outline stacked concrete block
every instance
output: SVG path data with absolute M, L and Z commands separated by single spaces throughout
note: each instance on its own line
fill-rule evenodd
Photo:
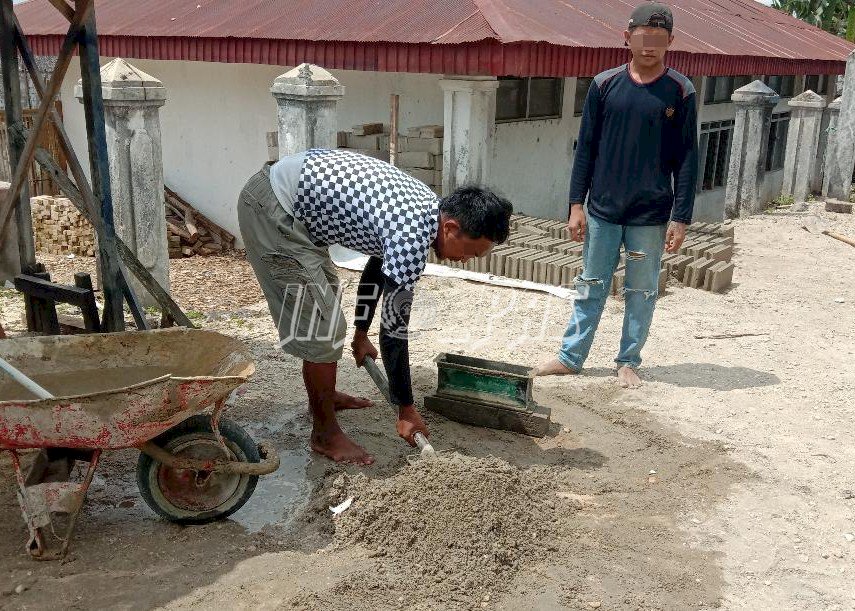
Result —
M 396 162 L 397 166 L 417 179 L 431 187 L 437 195 L 442 195 L 443 141 L 443 125 L 430 125 L 410 128 L 405 135 L 399 135 Z
M 31 198 L 31 207 L 36 248 L 42 252 L 50 254 L 73 254 L 81 256 L 94 256 L 95 246 L 95 236 L 93 228 L 72 203 L 69 199 L 60 197 L 40 196 Z
M 389 127 L 381 123 L 365 123 L 354 126 L 350 131 L 340 131 L 337 135 L 337 144 L 339 149 L 348 150 L 389 162 Z
M 583 272 L 583 244 L 569 240 L 565 222 L 516 214 L 511 217 L 511 233 L 507 243 L 494 248 L 488 256 L 464 264 L 447 263 L 449 266 L 552 285 L 572 286 L 574 279 Z M 722 224 L 701 223 L 691 226 L 684 245 L 679 254 L 663 254 L 657 287 L 661 296 L 665 293 L 668 280 L 672 278 L 690 287 L 722 292 L 731 284 L 734 266 L 731 262 L 734 249 L 733 226 Z M 626 263 L 622 255 L 608 288 L 613 296 L 622 297 L 625 284 Z M 430 262 L 437 262 L 431 254 Z

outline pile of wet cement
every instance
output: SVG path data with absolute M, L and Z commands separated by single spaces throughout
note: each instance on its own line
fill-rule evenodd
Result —
M 409 584 L 410 591 L 431 607 L 460 608 L 480 607 L 485 598 L 504 590 L 513 575 L 521 568 L 557 550 L 558 540 L 567 534 L 575 507 L 571 501 L 556 496 L 558 473 L 549 467 L 518 468 L 496 458 L 479 459 L 454 454 L 419 460 L 386 479 L 371 479 L 363 474 L 339 476 L 333 483 L 329 496 L 332 505 L 353 496 L 353 505 L 335 520 L 335 542 L 338 547 L 357 545 L 365 546 L 379 562 L 379 569 L 351 576 L 335 588 L 356 597 L 389 597 L 388 603 L 400 602 L 400 583 Z M 406 606 L 411 607 L 416 601 L 408 595 Z

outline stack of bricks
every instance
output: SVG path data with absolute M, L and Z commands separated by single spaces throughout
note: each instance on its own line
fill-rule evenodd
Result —
M 381 123 L 365 123 L 353 127 L 351 131 L 342 131 L 337 133 L 337 145 L 339 149 L 349 150 L 389 162 L 389 127 Z
M 82 256 L 94 256 L 95 250 L 95 236 L 93 228 L 68 198 L 44 196 L 38 196 L 31 199 L 31 206 L 36 248 L 41 252 L 49 254 L 72 254 Z
M 441 262 L 451 267 L 559 286 L 572 286 L 574 278 L 582 272 L 582 243 L 570 241 L 565 222 L 518 215 L 513 215 L 510 236 L 506 243 L 495 247 L 487 257 L 471 260 L 465 264 L 453 262 Z M 663 255 L 659 278 L 659 293 L 664 294 L 668 279 L 673 278 L 688 287 L 699 288 L 714 292 L 722 292 L 730 286 L 735 265 L 731 262 L 734 245 L 733 225 L 699 223 L 691 226 L 684 244 L 679 254 Z M 611 295 L 620 296 L 624 287 L 626 264 L 625 253 L 621 253 L 619 263 L 611 282 Z M 430 262 L 439 263 L 432 252 Z
M 438 195 L 442 196 L 443 132 L 443 125 L 428 125 L 409 128 L 406 135 L 399 134 L 396 158 L 396 166 L 427 185 Z M 338 132 L 337 143 L 338 149 L 351 151 L 390 162 L 390 127 L 381 123 L 365 123 L 353 127 L 351 131 Z
M 399 136 L 396 160 L 396 166 L 431 187 L 437 195 L 442 196 L 443 140 L 443 125 L 428 125 L 408 129 L 407 134 Z

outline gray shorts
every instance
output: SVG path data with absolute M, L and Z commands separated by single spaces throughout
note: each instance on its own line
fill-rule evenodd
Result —
M 318 363 L 336 362 L 341 358 L 346 334 L 346 323 L 341 309 L 339 280 L 326 245 L 313 240 L 306 227 L 293 216 L 293 195 L 281 202 L 274 192 L 270 180 L 270 165 L 265 165 L 262 170 L 251 177 L 238 198 L 238 220 L 248 259 L 261 286 L 280 336 L 280 344 L 284 351 L 306 361 Z M 299 168 L 300 161 L 295 158 L 292 166 Z

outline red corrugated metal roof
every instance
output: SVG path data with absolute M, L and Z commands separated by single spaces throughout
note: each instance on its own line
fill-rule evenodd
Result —
M 626 59 L 622 36 L 628 16 L 638 0 L 242 0 L 98 0 L 96 7 L 102 54 L 149 58 L 285 64 L 311 60 L 331 68 L 502 75 L 506 74 L 571 76 L 588 75 Z M 811 72 L 842 73 L 847 54 L 855 47 L 847 42 L 752 0 L 673 0 L 676 39 L 668 63 L 690 74 L 788 73 Z M 14 8 L 37 52 L 54 53 L 68 24 L 46 0 L 31 0 Z

